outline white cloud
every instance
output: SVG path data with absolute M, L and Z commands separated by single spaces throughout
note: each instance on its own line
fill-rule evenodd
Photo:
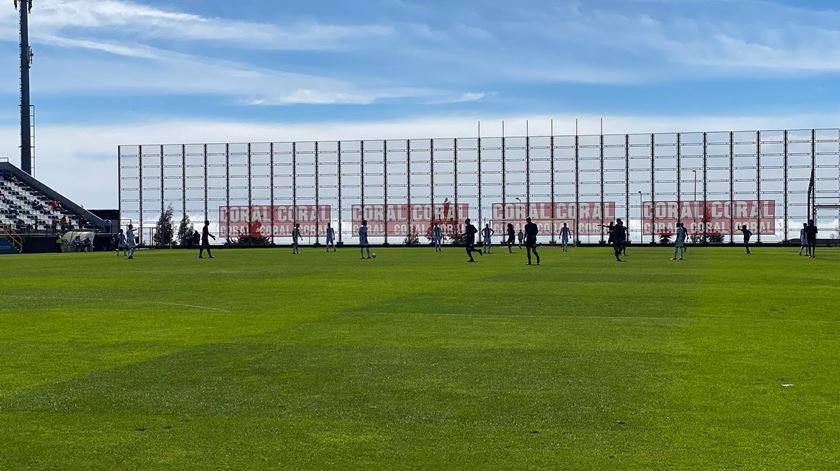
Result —
M 313 21 L 306 21 L 281 25 L 206 17 L 200 15 L 160 9 L 128 1 L 116 0 L 99 0 L 92 2 L 81 0 L 43 0 L 37 3 L 37 14 L 33 16 L 32 27 L 33 39 L 37 40 L 41 35 L 54 36 L 61 34 L 71 36 L 80 32 L 93 33 L 104 31 L 140 38 L 222 42 L 232 42 L 239 46 L 258 49 L 289 50 L 345 49 L 352 40 L 390 35 L 393 31 L 389 26 L 324 24 Z M 14 16 L 7 12 L 0 16 L 0 21 L 6 26 L 14 22 Z
M 483 92 L 467 92 L 457 95 L 449 96 L 438 99 L 433 100 L 428 103 L 430 104 L 446 104 L 463 103 L 480 101 L 487 97 L 489 93 Z

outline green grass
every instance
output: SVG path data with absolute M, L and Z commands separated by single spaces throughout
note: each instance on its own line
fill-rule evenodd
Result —
M 0 469 L 241 469 L 245 468 L 466 469 L 608 469 L 647 468 L 837 469 L 840 458 L 840 312 L 837 308 L 840 251 L 823 249 L 815 261 L 796 256 L 796 249 L 756 248 L 750 258 L 739 249 L 689 249 L 687 262 L 671 262 L 668 248 L 632 248 L 625 264 L 613 262 L 608 249 L 544 249 L 542 267 L 525 267 L 523 253 L 495 253 L 468 265 L 460 248 L 435 255 L 431 250 L 380 249 L 377 260 L 361 261 L 355 248 L 331 254 L 308 248 L 297 258 L 285 250 L 218 251 L 216 260 L 196 260 L 194 251 L 141 252 L 132 263 L 109 254 L 24 255 L 0 257 Z

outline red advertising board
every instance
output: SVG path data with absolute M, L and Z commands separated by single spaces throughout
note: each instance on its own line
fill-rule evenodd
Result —
M 754 234 L 776 235 L 775 200 L 736 200 L 732 202 L 728 200 L 707 200 L 705 206 L 703 201 L 668 201 L 644 202 L 642 209 L 642 215 L 644 223 L 644 234 L 657 235 L 665 233 L 674 233 L 678 221 L 682 221 L 690 234 L 713 233 L 728 235 L 732 226 L 736 231 L 745 224 Z
M 552 223 L 554 227 L 554 232 L 558 233 L 564 222 L 568 225 L 573 235 L 599 235 L 603 232 L 601 225 L 615 220 L 616 206 L 614 202 L 604 202 L 603 210 L 600 202 L 562 203 L 538 202 L 531 202 L 530 206 L 525 203 L 508 203 L 504 205 L 498 203 L 492 205 L 491 225 L 497 236 L 505 233 L 507 224 L 512 223 L 517 231 L 524 226 L 526 217 L 530 217 L 534 223 L 538 225 L 541 235 L 548 235 L 552 233 Z
M 461 203 L 456 206 L 447 200 L 442 203 L 434 204 L 376 204 L 352 205 L 352 215 L 353 237 L 357 237 L 358 229 L 364 219 L 368 224 L 368 235 L 374 237 L 380 237 L 386 234 L 397 236 L 404 236 L 409 233 L 409 229 L 420 237 L 430 234 L 430 228 L 435 220 L 444 228 L 444 234 L 449 235 L 457 232 L 458 221 L 469 217 L 469 204 Z
M 231 238 L 251 235 L 267 237 L 276 236 L 290 236 L 294 223 L 300 223 L 303 236 L 310 236 L 323 235 L 326 230 L 326 224 L 331 220 L 331 205 L 253 205 L 249 206 L 220 206 L 219 211 L 219 237 L 224 238 Z M 321 234 L 315 234 L 319 225 Z

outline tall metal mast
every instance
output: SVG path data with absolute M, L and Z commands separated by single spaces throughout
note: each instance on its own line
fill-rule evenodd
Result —
M 21 100 L 20 104 L 21 156 L 21 170 L 32 175 L 32 153 L 30 107 L 30 69 L 32 61 L 32 51 L 29 44 L 29 30 L 28 17 L 32 7 L 32 0 L 14 0 L 15 7 L 20 13 L 20 78 Z

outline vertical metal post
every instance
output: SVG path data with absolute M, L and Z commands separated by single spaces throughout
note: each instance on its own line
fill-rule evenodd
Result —
M 702 211 L 703 233 L 703 244 L 707 243 L 708 239 L 707 226 L 707 215 L 708 209 L 707 194 L 708 172 L 708 143 L 707 134 L 705 131 L 703 134 L 703 207 Z
M 481 136 L 480 121 L 478 124 L 477 149 L 477 166 L 478 188 L 478 220 L 481 221 L 482 215 L 482 166 L 481 157 L 482 151 L 481 140 Z M 460 221 L 458 221 L 459 226 L 460 228 Z
M 783 228 L 784 232 L 783 239 L 784 244 L 788 242 L 789 227 L 788 200 L 788 160 L 789 152 L 788 148 L 789 144 L 788 137 L 788 130 L 783 131 Z
M 342 222 L 343 218 L 342 207 L 342 161 L 341 156 L 342 152 L 341 147 L 341 141 L 337 141 L 337 164 L 338 186 L 338 234 L 339 244 L 343 245 L 343 239 Z
M 655 134 L 651 133 L 650 149 L 651 169 L 651 235 L 651 243 L 656 244 L 656 205 L 655 182 Z
M 164 146 L 160 145 L 160 190 L 160 194 L 161 216 L 165 210 L 165 180 L 164 167 L 165 169 L 164 160 Z
M 406 241 L 410 243 L 410 238 L 412 230 L 412 217 L 411 194 L 411 143 L 410 139 L 406 139 L 406 168 L 407 190 L 407 236 Z
M 271 227 L 270 232 L 272 245 L 274 244 L 275 234 L 275 215 L 276 211 L 275 204 L 275 186 L 274 182 L 275 178 L 274 151 L 274 143 L 272 142 L 269 147 L 270 159 L 270 217 Z
M 316 246 L 319 242 L 320 232 L 320 178 L 319 155 L 319 142 L 315 141 L 314 145 L 315 147 L 314 151 L 315 169 L 315 203 L 316 225 Z
M 730 194 L 730 206 L 729 210 L 730 226 L 730 244 L 734 244 L 734 171 L 734 132 L 730 130 L 729 137 L 729 172 Z
M 297 202 L 297 167 L 296 142 L 292 142 L 292 191 L 293 219 L 292 224 L 296 223 L 298 215 Z
M 182 219 L 187 215 L 187 211 L 186 182 L 186 146 L 182 144 L 181 149 L 181 155 L 182 183 L 181 187 L 182 191 Z
M 576 126 L 575 143 L 575 219 L 575 234 L 574 232 L 575 242 L 573 245 L 577 246 L 577 241 L 581 241 L 580 232 L 580 219 L 579 215 L 580 211 L 580 197 L 579 186 L 580 182 L 579 159 L 579 137 Z
M 389 221 L 388 217 L 389 213 L 388 198 L 388 144 L 388 140 L 383 140 L 383 176 L 384 202 L 383 200 L 384 208 L 384 244 L 388 246 L 388 225 Z
M 816 148 L 816 130 L 812 128 L 811 133 L 811 179 L 813 182 L 813 189 L 809 203 L 810 205 L 811 211 L 808 218 L 814 220 L 814 224 L 816 224 L 816 201 L 817 187 L 816 168 L 817 170 L 816 161 L 816 157 L 817 153 Z
M 122 210 L 122 181 L 121 172 L 122 168 L 121 161 L 122 163 L 121 154 L 121 150 L 122 146 L 118 146 L 118 209 L 119 214 L 117 222 L 117 229 L 121 228 Z M 113 229 L 110 230 L 113 232 Z
M 458 208 L 459 198 L 458 185 L 459 181 L 458 176 L 458 139 L 454 137 L 453 142 L 453 153 L 454 175 L 454 219 L 457 221 L 459 217 Z
M 625 207 L 626 225 L 628 232 L 629 237 L 630 215 L 630 179 L 629 162 L 630 158 L 629 151 L 630 148 L 629 143 L 629 134 L 625 134 L 625 144 L 624 142 L 625 152 Z
M 506 202 L 506 141 L 504 125 L 504 121 L 502 121 L 501 153 L 502 179 L 502 186 L 501 190 L 502 202 L 502 216 L 505 221 L 507 219 Z
M 139 178 L 139 223 L 140 245 L 144 244 L 143 243 L 143 223 L 144 219 L 143 190 L 144 183 L 143 178 L 143 149 L 141 144 L 138 148 Z
M 757 215 L 757 227 L 756 231 L 757 235 L 757 242 L 761 244 L 761 214 L 762 210 L 761 203 L 761 131 L 756 131 L 756 179 L 757 189 L 756 193 Z
M 204 180 L 204 220 L 209 220 L 209 212 L 208 194 L 209 190 L 208 163 L 208 145 L 204 143 L 203 148 Z
M 248 205 L 248 235 L 249 245 L 254 244 L 251 237 L 252 233 L 253 221 L 252 178 L 252 145 L 249 141 L 247 145 L 247 175 Z
M 430 191 L 431 213 L 432 221 L 434 221 L 435 215 L 435 192 L 434 188 L 435 180 L 434 178 L 435 174 L 434 144 L 434 139 L 430 139 L 429 142 L 430 172 Z
M 364 153 L 365 153 L 364 146 L 364 141 L 360 139 L 360 148 L 359 152 L 360 166 L 360 194 L 361 212 L 362 220 L 366 219 L 365 218 L 365 174 Z
M 604 136 L 602 128 L 599 137 L 599 162 L 600 196 L 601 231 L 600 243 L 605 244 L 604 234 L 605 216 L 605 199 L 604 194 L 605 190 L 604 179 Z
M 230 164 L 229 160 L 230 155 L 229 148 L 229 143 L 225 143 L 225 173 L 226 183 L 225 187 L 226 193 L 226 203 L 228 214 L 226 221 L 226 235 L 227 239 L 230 239 Z
M 552 245 L 556 243 L 555 237 L 556 233 L 555 224 L 556 226 L 556 203 L 555 180 L 555 139 L 553 125 L 553 120 L 551 120 L 550 125 L 550 181 L 551 191 L 550 195 L 551 199 L 551 243 Z
M 677 177 L 676 181 L 677 191 L 677 220 L 681 221 L 682 216 L 681 193 L 681 133 L 677 133 L 676 156 L 676 163 Z
M 525 156 L 526 164 L 526 216 L 531 216 L 530 211 L 531 204 L 530 201 L 530 183 L 531 179 L 530 158 L 530 139 L 528 122 L 526 119 L 526 144 L 525 142 L 526 152 Z

